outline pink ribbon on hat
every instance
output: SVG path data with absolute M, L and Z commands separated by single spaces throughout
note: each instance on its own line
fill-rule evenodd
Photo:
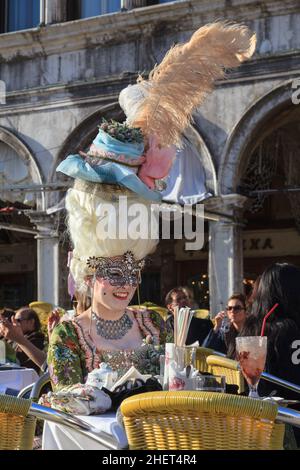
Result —
M 167 176 L 172 166 L 176 153 L 176 147 L 172 146 L 161 148 L 159 146 L 159 142 L 157 136 L 150 136 L 149 141 L 149 148 L 145 155 L 146 160 L 141 166 L 138 172 L 138 177 L 151 189 L 155 189 L 155 180 L 163 178 Z

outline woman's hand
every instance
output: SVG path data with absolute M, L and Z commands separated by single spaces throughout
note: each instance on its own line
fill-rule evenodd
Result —
M 48 318 L 47 326 L 48 334 L 49 340 L 55 326 L 59 324 L 60 320 L 60 310 L 59 308 L 55 308 L 51 313 Z
M 0 336 L 3 336 L 6 340 L 16 342 L 17 344 L 21 344 L 24 339 L 24 335 L 21 327 L 19 323 L 18 324 L 13 316 L 12 319 L 12 323 L 6 319 L 2 319 L 0 322 Z
M 223 320 L 226 315 L 226 313 L 225 311 L 221 311 L 216 315 L 214 319 L 215 321 L 214 331 L 216 332 L 219 331 L 220 327 L 221 327 L 222 323 Z

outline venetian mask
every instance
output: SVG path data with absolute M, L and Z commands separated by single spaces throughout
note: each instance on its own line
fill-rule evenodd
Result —
M 107 280 L 113 286 L 122 286 L 126 285 L 137 286 L 141 281 L 141 271 L 145 264 L 145 260 L 136 260 L 132 252 L 128 251 L 122 256 L 118 256 L 110 258 L 108 257 L 88 257 L 87 264 L 89 268 L 93 269 L 96 276 Z

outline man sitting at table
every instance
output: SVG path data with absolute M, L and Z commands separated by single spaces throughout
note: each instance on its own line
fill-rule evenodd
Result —
M 181 308 L 186 307 L 190 307 L 189 300 L 185 291 L 183 287 L 177 287 L 173 289 L 166 295 L 165 302 L 167 308 L 170 313 L 166 321 L 166 327 L 167 331 L 174 329 L 174 310 L 176 307 Z M 200 345 L 213 327 L 213 325 L 210 319 L 202 319 L 194 317 L 193 316 L 190 326 L 187 337 L 186 344 L 189 345 L 194 343 L 198 341 Z
M 37 314 L 34 310 L 27 307 L 21 307 L 16 313 L 11 322 L 6 319 L 1 319 L 0 324 L 0 334 L 8 341 L 13 341 L 17 359 L 22 367 L 35 369 L 38 373 L 46 358 L 46 354 L 43 350 L 44 346 L 44 335 L 41 330 L 41 326 L 39 318 Z

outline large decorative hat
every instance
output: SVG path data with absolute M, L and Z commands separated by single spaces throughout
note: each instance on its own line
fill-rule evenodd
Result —
M 123 186 L 136 193 L 144 199 L 156 201 L 160 202 L 161 196 L 159 192 L 149 188 L 137 174 L 139 170 L 146 161 L 144 154 L 145 147 L 143 134 L 140 129 L 129 127 L 126 123 L 121 124 L 114 121 L 108 122 L 104 120 L 99 129 L 98 134 L 94 140 L 87 153 L 81 152 L 75 155 L 71 155 L 58 166 L 57 171 L 62 172 L 71 177 L 95 183 L 116 184 Z
M 126 88 L 121 92 L 119 101 L 127 117 L 126 123 L 104 122 L 100 125 L 99 133 L 86 154 L 71 155 L 58 166 L 57 170 L 71 177 L 93 183 L 118 185 L 132 191 L 145 200 L 161 201 L 160 191 L 165 188 L 161 181 L 169 174 L 175 156 L 176 146 L 180 147 L 183 132 L 191 121 L 193 112 L 202 102 L 208 93 L 212 91 L 215 81 L 224 78 L 226 69 L 238 66 L 243 61 L 251 57 L 255 49 L 256 37 L 246 26 L 227 22 L 216 22 L 198 29 L 187 43 L 172 47 L 159 66 L 155 67 L 147 81 L 139 79 L 137 84 Z

